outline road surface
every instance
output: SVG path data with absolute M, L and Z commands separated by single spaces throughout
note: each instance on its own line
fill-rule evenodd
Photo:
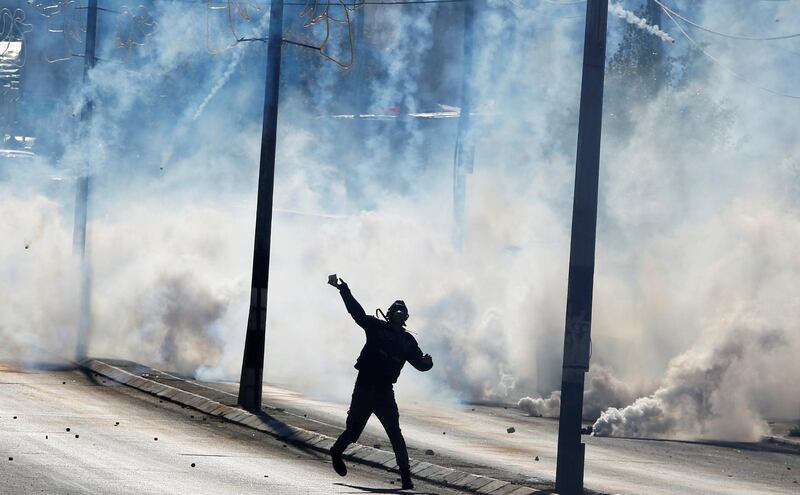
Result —
M 342 479 L 332 471 L 327 456 L 294 448 L 261 433 L 218 420 L 132 389 L 89 377 L 78 371 L 26 372 L 0 367 L 0 463 L 0 493 L 5 494 L 217 494 L 323 494 L 394 493 L 399 486 L 397 475 L 382 470 L 349 464 L 350 474 Z M 460 492 L 417 482 L 417 491 L 408 493 L 456 494 Z
M 800 494 L 800 449 L 790 453 L 772 451 L 764 446 L 743 444 L 713 445 L 689 442 L 604 438 L 583 436 L 586 445 L 585 487 L 603 492 L 626 495 L 672 495 L 677 493 L 691 495 L 747 495 Z M 554 480 L 557 439 L 557 420 L 527 417 L 516 407 L 426 403 L 420 402 L 400 403 L 401 423 L 412 456 L 451 467 L 466 462 L 480 467 L 482 472 L 499 478 L 524 482 L 525 477 Z M 284 420 L 303 427 L 333 434 L 343 427 L 347 404 L 312 399 L 287 389 L 265 385 L 265 404 L 281 408 L 296 418 Z M 360 442 L 365 444 L 386 443 L 380 424 L 372 418 Z M 235 391 L 235 384 L 218 383 L 206 385 L 230 393 Z M 436 450 L 436 458 L 425 458 L 423 452 L 429 448 Z M 509 427 L 515 427 L 514 433 L 506 432 Z M 464 468 L 473 472 L 479 468 Z

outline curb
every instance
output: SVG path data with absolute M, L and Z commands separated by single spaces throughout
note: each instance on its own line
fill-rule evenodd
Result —
M 237 424 L 261 431 L 283 441 L 328 454 L 335 441 L 332 437 L 282 423 L 276 420 L 254 414 L 239 408 L 225 405 L 196 394 L 147 379 L 96 359 L 88 359 L 81 363 L 84 368 L 122 384 L 226 420 Z M 410 459 L 411 473 L 415 478 L 446 487 L 487 495 L 531 495 L 542 492 L 532 488 L 488 477 L 480 476 L 418 460 Z M 345 449 L 344 456 L 348 460 L 373 467 L 393 470 L 397 470 L 394 453 L 355 443 Z

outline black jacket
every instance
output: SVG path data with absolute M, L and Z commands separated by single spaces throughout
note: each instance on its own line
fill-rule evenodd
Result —
M 352 295 L 347 286 L 341 288 L 340 293 L 348 311 L 358 325 L 364 329 L 367 340 L 354 367 L 359 370 L 359 381 L 367 381 L 380 384 L 388 384 L 395 383 L 406 361 L 420 371 L 428 371 L 433 365 L 423 362 L 423 354 L 416 340 L 410 333 L 393 329 L 389 323 L 380 319 L 367 315 L 362 307 Z

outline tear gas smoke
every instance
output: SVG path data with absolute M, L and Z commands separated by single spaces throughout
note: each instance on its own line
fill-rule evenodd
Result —
M 624 20 L 624 21 L 657 37 L 666 42 L 674 43 L 675 41 L 668 33 L 664 31 L 657 25 L 652 25 L 647 22 L 647 20 L 639 17 L 632 12 L 623 8 L 620 4 L 609 3 L 609 12 Z
M 409 326 L 436 364 L 430 374 L 403 374 L 398 394 L 445 398 L 517 400 L 528 393 L 533 414 L 554 410 L 559 388 L 585 7 L 491 0 L 476 22 L 476 171 L 467 177 L 466 243 L 462 252 L 451 247 L 452 160 L 456 121 L 404 118 L 410 112 L 460 105 L 462 22 L 461 4 L 368 5 L 358 11 L 368 27 L 353 69 L 346 73 L 301 47 L 284 45 L 275 189 L 265 378 L 307 392 L 345 400 L 355 373 L 351 366 L 364 340 L 324 277 L 338 272 L 369 312 L 400 297 L 410 306 Z M 37 64 L 43 52 L 60 53 L 62 40 L 37 24 L 31 32 L 19 126 L 11 130 L 38 136 L 38 158 L 24 163 L 5 160 L 0 171 L 0 297 L 0 342 L 18 357 L 34 361 L 73 348 L 77 284 L 71 253 L 73 181 L 87 162 L 93 171 L 88 242 L 93 281 L 91 355 L 127 358 L 212 379 L 237 379 L 247 317 L 264 77 L 264 44 L 244 43 L 217 55 L 207 53 L 205 5 L 155 0 L 150 11 L 160 28 L 130 54 L 114 51 L 112 29 L 100 22 L 98 63 L 84 87 L 79 63 Z M 791 101 L 771 96 L 730 76 L 680 41 L 607 78 L 593 322 L 593 360 L 585 404 L 588 417 L 617 406 L 622 417 L 615 425 L 635 424 L 624 408 L 644 396 L 657 400 L 659 419 L 638 429 L 662 436 L 739 435 L 722 426 L 726 421 L 753 436 L 765 415 L 796 417 L 800 399 L 785 392 L 787 379 L 800 376 L 796 281 L 800 274 L 795 248 L 800 242 L 800 149 Z M 718 61 L 750 70 L 759 84 L 777 89 L 794 85 L 800 68 L 781 46 L 709 38 Z M 785 31 L 800 19 L 784 7 L 736 0 L 721 3 L 673 2 L 675 9 L 701 23 L 711 20 L 736 32 L 769 31 L 779 9 Z M 637 53 L 628 42 L 654 37 L 632 25 L 610 19 L 608 54 Z M 96 106 L 87 139 L 75 141 L 78 110 L 89 95 Z M 322 33 L 302 30 L 298 6 L 287 6 L 285 32 L 318 40 Z M 691 394 L 676 383 L 697 378 L 708 407 L 680 406 Z M 397 114 L 391 121 L 334 120 L 338 113 Z M 761 327 L 783 334 L 783 346 L 760 345 Z M 702 378 L 703 363 L 718 366 L 720 380 Z M 713 350 L 739 348 L 728 361 Z M 746 378 L 746 387 L 733 388 L 734 377 Z M 682 415 L 707 413 L 694 424 Z
M 661 387 L 651 395 L 639 398 L 632 404 L 623 408 L 611 407 L 600 415 L 593 428 L 593 434 L 599 436 L 684 438 L 688 439 L 705 438 L 751 441 L 757 441 L 770 430 L 747 400 L 747 388 L 753 379 L 748 361 L 755 360 L 777 346 L 785 344 L 782 334 L 775 332 L 738 331 L 727 335 L 727 339 L 708 351 L 689 351 L 675 358 L 670 364 Z
M 616 378 L 609 369 L 600 365 L 595 365 L 589 371 L 585 388 L 583 407 L 583 419 L 596 419 L 609 407 L 619 407 L 629 404 L 635 396 L 628 385 Z M 560 391 L 556 390 L 547 397 L 523 397 L 518 402 L 518 407 L 531 416 L 556 418 L 560 411 Z

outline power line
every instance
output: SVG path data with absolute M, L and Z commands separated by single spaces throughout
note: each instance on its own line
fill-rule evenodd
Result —
M 681 32 L 686 39 L 698 50 L 718 66 L 742 82 L 746 84 L 771 94 L 792 99 L 800 99 L 800 95 L 784 93 L 755 83 L 745 76 L 732 69 L 710 53 L 693 38 L 688 33 L 680 24 L 677 20 L 669 11 L 665 10 L 665 13 Z
M 733 39 L 753 41 L 770 41 L 790 39 L 800 37 L 800 33 L 795 33 L 786 35 L 774 36 L 753 36 L 725 33 L 714 30 L 701 25 L 685 17 L 668 7 L 659 0 L 652 0 L 657 4 L 672 18 L 674 17 L 679 19 L 697 29 L 714 34 L 719 36 Z

